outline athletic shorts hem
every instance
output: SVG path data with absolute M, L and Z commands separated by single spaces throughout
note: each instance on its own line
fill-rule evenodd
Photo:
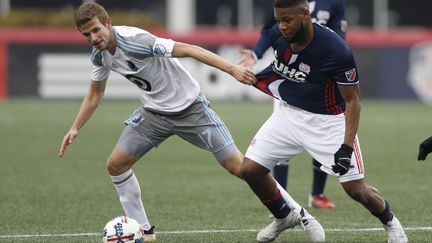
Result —
M 353 181 L 357 180 L 362 179 L 364 178 L 364 174 L 353 174 L 355 175 L 341 176 L 339 178 L 340 183 L 349 182 L 349 181 Z
M 211 152 L 219 163 L 231 156 L 238 151 L 239 151 L 235 144 L 233 143 L 231 143 L 217 150 Z

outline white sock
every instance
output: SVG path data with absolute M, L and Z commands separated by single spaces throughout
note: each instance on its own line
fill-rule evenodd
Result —
M 137 179 L 131 169 L 120 175 L 116 176 L 111 176 L 113 182 L 116 189 L 118 193 L 120 202 L 122 206 L 126 216 L 130 217 L 134 219 L 143 226 L 144 230 L 149 230 L 151 227 L 146 215 L 141 198 L 141 192 L 139 184 Z
M 301 211 L 302 207 L 302 206 L 295 201 L 281 185 L 275 180 L 276 184 L 277 184 L 277 188 L 278 188 L 282 196 L 287 203 L 290 208 L 294 209 L 294 211 L 299 213 Z

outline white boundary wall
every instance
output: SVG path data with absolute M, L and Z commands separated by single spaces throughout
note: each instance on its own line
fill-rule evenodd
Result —
M 89 54 L 57 53 L 42 53 L 38 59 L 38 63 L 39 95 L 44 98 L 82 98 L 86 94 L 91 76 L 91 64 Z M 237 81 L 229 75 L 221 71 L 196 61 L 190 58 L 179 59 L 183 65 L 200 84 L 202 89 L 208 98 L 212 100 L 239 100 L 243 99 L 260 100 L 267 100 L 271 98 L 255 88 L 244 85 Z M 108 82 L 105 97 L 125 99 L 138 97 L 138 89 L 126 79 L 117 73 L 112 72 Z M 240 46 L 229 46 L 220 46 L 217 53 L 234 64 L 238 62 L 240 58 L 239 50 Z M 272 59 L 270 51 L 268 52 L 263 60 L 257 64 L 254 70 L 256 72 L 270 63 Z

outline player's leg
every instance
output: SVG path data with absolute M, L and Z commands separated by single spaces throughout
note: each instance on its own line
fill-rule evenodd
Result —
M 338 176 L 341 183 L 346 193 L 356 201 L 360 203 L 374 215 L 384 224 L 384 228 L 391 228 L 391 230 L 387 230 L 389 237 L 389 242 L 394 242 L 390 240 L 395 237 L 401 237 L 400 241 L 395 242 L 406 242 L 406 236 L 398 220 L 394 216 L 383 198 L 376 189 L 367 185 L 364 181 L 364 168 L 360 144 L 356 135 L 353 145 L 353 150 L 350 167 L 347 173 L 341 176 L 333 172 L 331 168 L 334 164 L 334 154 L 340 147 L 344 140 L 345 134 L 345 117 L 343 114 L 332 116 L 310 114 L 310 122 L 306 128 L 309 134 L 314 134 L 314 137 L 302 137 L 307 145 L 306 150 L 316 159 L 322 163 L 320 169 L 330 174 Z M 305 114 L 305 120 L 309 117 Z M 392 217 L 396 220 L 391 221 Z
M 390 208 L 388 204 L 376 189 L 367 185 L 364 181 L 364 167 L 360 148 L 357 137 L 353 145 L 354 150 L 351 160 L 351 165 L 349 171 L 344 176 L 339 176 L 339 180 L 343 188 L 348 195 L 356 201 L 360 203 L 383 223 L 387 233 L 389 242 L 407 242 L 407 239 L 403 229 L 399 221 L 390 210 Z M 311 147 L 309 151 L 313 157 L 323 162 L 321 169 L 333 175 L 337 175 L 332 172 L 331 167 L 334 163 L 334 152 L 340 147 L 340 142 L 333 144 L 331 138 L 325 139 L 325 136 L 323 140 L 325 140 L 327 145 L 317 146 L 313 149 Z M 343 129 L 341 132 L 339 141 L 343 141 Z M 327 146 L 327 149 L 323 148 Z
M 165 123 L 152 114 L 142 109 L 138 109 L 132 116 L 134 119 L 126 121 L 128 124 L 119 138 L 117 143 L 112 153 L 107 161 L 107 168 L 119 196 L 119 200 L 126 215 L 137 220 L 143 226 L 145 235 L 145 242 L 152 242 L 156 240 L 154 229 L 149 222 L 145 211 L 141 197 L 141 191 L 140 186 L 136 177 L 132 170 L 132 167 L 138 159 L 139 159 L 154 147 L 163 141 L 172 134 L 168 129 L 164 129 Z
M 281 160 L 274 166 L 273 171 L 273 175 L 277 182 L 286 190 L 287 190 L 288 183 L 289 165 L 289 160 Z M 273 109 L 275 112 L 279 112 L 279 109 L 283 109 L 283 105 L 281 101 L 278 99 L 273 99 Z
M 287 160 L 282 160 L 284 161 L 279 161 L 275 166 L 273 170 L 273 175 L 277 182 L 286 190 L 287 190 L 288 183 L 289 165 L 289 161 Z
M 308 204 L 309 207 L 316 208 L 335 208 L 335 204 L 329 201 L 329 199 L 324 195 L 324 191 L 325 185 L 327 178 L 327 173 L 324 172 L 320 170 L 321 163 L 314 159 L 312 159 L 313 174 L 312 187 L 311 193 L 309 197 Z
M 224 123 L 217 114 L 210 107 L 210 102 L 201 94 L 192 105 L 182 112 L 181 118 L 170 117 L 166 117 L 172 126 L 175 134 L 194 145 L 200 148 L 210 151 L 218 162 L 230 173 L 235 176 L 240 177 L 240 169 L 243 159 L 243 155 L 234 144 L 234 141 L 230 132 Z
M 156 240 L 156 236 L 154 232 L 154 226 L 151 226 L 147 217 L 141 197 L 141 191 L 139 183 L 135 175 L 131 169 L 135 162 L 152 148 L 153 148 L 153 144 L 139 133 L 136 129 L 130 125 L 125 128 L 116 146 L 107 161 L 107 168 L 117 192 L 125 215 L 135 219 L 139 223 L 144 227 L 144 242 L 153 242 Z
M 274 240 L 284 229 L 292 228 L 298 225 L 302 227 L 305 233 L 306 238 L 311 242 L 325 242 L 325 234 L 324 230 L 318 221 L 303 208 L 282 188 L 270 174 L 270 170 L 254 161 L 248 158 L 245 158 L 242 164 L 241 174 L 244 179 L 263 204 L 270 211 L 273 216 L 273 222 L 259 232 L 257 236 L 257 242 L 269 242 Z
M 376 188 L 367 185 L 364 179 L 364 168 L 359 139 L 356 137 L 353 146 L 354 151 L 351 160 L 351 167 L 347 174 L 339 177 L 342 186 L 345 191 L 351 198 L 360 203 L 376 217 L 378 218 L 385 228 L 388 235 L 388 242 L 407 242 L 408 240 L 404 231 L 399 221 L 390 209 L 390 205 L 383 197 Z
M 107 168 L 118 194 L 121 205 L 126 215 L 138 221 L 142 225 L 145 230 L 150 230 L 151 226 L 146 215 L 141 198 L 141 190 L 137 179 L 131 168 L 133 164 L 137 161 L 137 157 L 133 156 L 123 149 L 115 148 L 111 154 L 107 161 Z
M 341 183 L 342 186 L 345 191 L 351 198 L 360 203 L 367 209 L 371 212 L 371 214 L 378 218 L 383 225 L 388 235 L 388 242 L 396 242 L 400 243 L 409 241 L 404 231 L 402 226 L 399 221 L 394 214 L 390 209 L 390 205 L 382 196 L 377 189 L 371 186 L 367 185 L 363 179 L 357 179 L 359 180 L 348 181 Z
M 321 242 L 325 240 L 325 234 L 323 229 L 321 225 L 318 221 L 296 202 L 276 180 L 270 176 L 268 172 L 264 183 L 274 184 L 278 190 L 281 196 L 293 211 L 301 215 L 301 221 L 299 224 L 303 229 L 305 233 L 306 238 L 311 242 Z M 271 218 L 273 218 L 274 222 L 264 229 L 263 229 L 257 237 L 258 241 L 268 241 L 269 239 L 273 239 L 285 228 L 286 224 L 286 219 L 282 220 L 278 220 L 273 214 L 273 212 L 269 209 L 271 213 Z M 233 174 L 241 178 L 242 178 L 242 175 L 237 175 L 237 169 L 242 163 L 237 160 L 244 157 L 239 151 L 231 156 L 225 159 L 220 162 L 223 167 Z
M 261 242 L 273 241 L 283 230 L 299 225 L 304 229 L 305 235 L 309 241 L 318 242 L 325 240 L 325 234 L 322 226 L 281 187 L 270 174 L 270 171 L 274 166 L 278 162 L 304 152 L 304 149 L 293 140 L 290 133 L 293 129 L 287 129 L 285 126 L 290 119 L 280 114 L 273 114 L 264 124 L 257 133 L 247 151 L 241 169 L 241 174 L 252 190 L 273 215 L 273 222 L 258 233 L 257 240 Z M 296 222 L 300 215 L 301 220 Z M 280 132 L 285 129 L 286 133 Z
M 234 144 L 233 144 L 231 149 L 230 147 L 232 146 L 227 147 L 220 151 L 219 152 L 227 155 L 228 156 L 223 159 L 218 159 L 217 153 L 213 153 L 216 159 L 217 160 L 218 160 L 220 165 L 231 174 L 241 179 L 242 179 L 240 172 L 241 164 L 243 160 L 243 154 L 236 148 Z
M 244 179 L 263 204 L 265 205 L 275 218 L 272 224 L 261 230 L 257 236 L 258 242 L 268 242 L 274 240 L 283 230 L 294 227 L 300 224 L 301 217 L 299 213 L 293 210 L 293 205 L 289 205 L 278 189 L 275 182 L 268 172 L 270 171 L 249 158 L 245 158 L 243 162 L 241 172 Z

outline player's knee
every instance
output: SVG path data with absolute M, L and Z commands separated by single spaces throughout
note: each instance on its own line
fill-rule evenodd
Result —
M 372 193 L 381 195 L 381 194 L 378 189 L 372 186 L 368 185 L 369 190 L 372 192 Z
M 122 174 L 121 171 L 122 171 L 120 165 L 119 167 L 115 161 L 114 161 L 112 157 L 109 157 L 106 162 L 106 168 L 108 172 L 111 176 L 116 176 Z
M 115 176 L 120 175 L 124 173 L 132 167 L 133 165 L 137 160 L 137 158 L 136 158 L 125 151 L 116 149 L 115 148 L 109 157 L 106 162 L 106 167 L 110 175 Z
M 240 170 L 240 174 L 241 178 L 242 178 L 247 181 L 253 178 L 254 174 L 253 176 L 253 171 L 249 168 L 245 166 L 242 166 Z
M 108 172 L 111 176 L 115 176 L 120 175 L 124 173 L 131 168 L 128 165 L 128 163 L 125 163 L 116 159 L 111 156 L 107 159 L 106 163 L 106 167 Z
M 369 194 L 371 191 L 362 178 L 358 180 L 350 181 L 342 183 L 342 186 L 345 192 L 354 200 L 363 204 L 367 203 L 368 197 L 369 199 Z
M 239 157 L 235 155 L 232 156 L 220 162 L 221 165 L 231 174 L 237 177 L 242 178 L 240 174 L 241 163 L 242 159 Z
M 346 193 L 353 199 L 358 202 L 362 204 L 367 204 L 367 202 L 369 197 L 367 188 L 358 188 L 352 187 L 354 188 L 349 188 L 345 189 Z
M 256 180 L 262 177 L 263 175 L 264 174 L 260 172 L 262 171 L 259 171 L 257 166 L 258 164 L 247 158 L 245 158 L 241 166 L 240 171 L 240 175 L 244 180 L 249 181 Z

